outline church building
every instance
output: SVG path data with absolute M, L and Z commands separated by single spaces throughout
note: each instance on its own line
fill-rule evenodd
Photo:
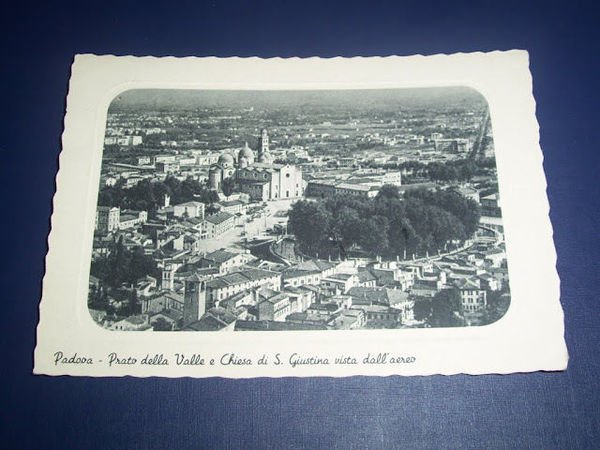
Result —
M 248 194 L 253 201 L 263 201 L 281 199 L 299 198 L 303 195 L 304 189 L 301 169 L 294 165 L 273 163 L 273 158 L 269 150 L 269 136 L 267 130 L 263 129 L 258 140 L 258 154 L 256 160 L 252 149 L 247 144 L 238 152 L 236 164 L 233 156 L 226 153 L 221 155 L 218 162 L 209 169 L 209 184 L 211 189 L 221 191 L 223 180 L 233 177 L 235 181 L 237 191 Z

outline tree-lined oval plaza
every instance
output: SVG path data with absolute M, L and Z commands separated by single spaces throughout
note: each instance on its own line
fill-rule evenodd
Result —
M 315 91 L 216 91 L 136 90 L 123 93 L 113 101 L 108 113 L 93 245 L 88 306 L 93 319 L 105 329 L 124 331 L 258 331 L 391 329 L 487 325 L 503 317 L 510 304 L 507 263 L 491 123 L 485 98 L 471 88 L 445 88 Z

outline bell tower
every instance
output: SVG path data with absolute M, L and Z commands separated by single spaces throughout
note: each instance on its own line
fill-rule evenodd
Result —
M 258 140 L 258 162 L 270 164 L 274 161 L 269 151 L 269 137 L 267 129 L 262 129 L 261 134 Z
M 200 319 L 206 311 L 206 288 L 204 279 L 195 274 L 185 279 L 184 296 L 183 324 L 184 326 Z
M 265 153 L 269 153 L 269 137 L 267 129 L 262 129 L 261 132 L 258 143 L 258 148 L 259 156 Z

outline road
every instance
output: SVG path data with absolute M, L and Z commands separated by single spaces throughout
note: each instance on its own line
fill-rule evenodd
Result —
M 261 216 L 252 219 L 248 222 L 249 216 L 245 214 L 238 218 L 239 225 L 224 233 L 217 238 L 212 239 L 208 239 L 202 242 L 201 251 L 210 252 L 221 248 L 232 247 L 242 248 L 241 245 L 245 238 L 250 239 L 266 239 L 274 237 L 265 231 L 272 228 L 277 224 L 284 225 L 287 221 L 287 217 L 276 215 L 281 211 L 287 211 L 297 199 L 290 200 L 279 200 L 267 202 L 267 205 Z

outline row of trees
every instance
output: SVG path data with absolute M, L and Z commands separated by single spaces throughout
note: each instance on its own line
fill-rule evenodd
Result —
M 343 258 L 347 249 L 359 248 L 373 255 L 392 256 L 417 253 L 434 252 L 445 247 L 449 241 L 468 239 L 476 230 L 480 214 L 478 204 L 453 190 L 439 190 L 431 192 L 424 190 L 408 191 L 403 199 L 397 188 L 391 184 L 382 187 L 375 199 L 363 199 L 344 197 L 336 197 L 315 202 L 309 201 L 300 201 L 295 203 L 289 212 L 289 230 L 296 236 L 302 251 L 313 254 L 320 252 L 324 254 L 331 244 L 337 246 Z
M 99 286 L 93 286 L 88 293 L 88 307 L 95 310 L 104 311 L 109 315 L 113 317 L 125 317 L 141 313 L 141 306 L 138 300 L 137 295 L 135 290 L 121 290 L 109 289 L 101 285 Z M 111 304 L 109 298 L 114 298 L 121 301 L 121 307 L 117 309 L 114 305 Z
M 107 256 L 94 259 L 91 264 L 91 274 L 99 279 L 102 285 L 110 289 L 120 288 L 123 284 L 132 285 L 138 280 L 148 275 L 156 278 L 160 276 L 160 272 L 154 260 L 151 256 L 146 255 L 141 247 L 137 247 L 132 250 L 127 249 L 122 242 L 123 237 L 121 235 L 114 244 L 110 248 Z
M 138 300 L 134 284 L 140 279 L 148 275 L 156 278 L 160 277 L 160 271 L 152 257 L 146 255 L 141 247 L 130 250 L 124 247 L 121 236 L 111 245 L 107 256 L 94 259 L 91 264 L 91 274 L 99 279 L 99 284 L 91 288 L 88 294 L 88 306 L 93 309 L 105 311 L 110 315 L 124 317 L 141 313 L 141 306 Z M 120 301 L 122 306 L 117 310 L 110 303 L 110 298 Z
M 384 165 L 385 169 L 406 170 L 413 172 L 415 175 L 435 181 L 467 181 L 471 179 L 475 176 L 487 174 L 490 169 L 494 169 L 496 165 L 494 158 L 483 158 L 479 159 L 467 158 L 440 163 L 434 162 L 426 164 L 416 160 L 399 163 L 389 163 Z
M 172 205 L 193 200 L 209 204 L 218 201 L 218 196 L 205 185 L 190 177 L 183 181 L 169 175 L 164 181 L 152 181 L 148 179 L 142 180 L 130 188 L 126 188 L 123 181 L 119 180 L 116 185 L 102 188 L 99 194 L 98 204 L 102 206 L 116 206 L 121 208 L 147 211 L 151 214 L 164 205 L 165 195 L 170 195 Z
M 465 326 L 465 320 L 461 312 L 460 297 L 458 292 L 454 289 L 446 289 L 439 291 L 432 299 L 420 299 L 416 301 L 414 308 L 414 315 L 416 320 L 423 321 L 433 327 L 454 327 Z M 494 291 L 488 290 L 486 294 L 487 302 L 486 308 L 482 311 L 477 319 L 477 325 L 487 325 L 495 322 L 504 316 L 510 305 L 510 297 L 508 289 L 505 288 L 500 291 Z

